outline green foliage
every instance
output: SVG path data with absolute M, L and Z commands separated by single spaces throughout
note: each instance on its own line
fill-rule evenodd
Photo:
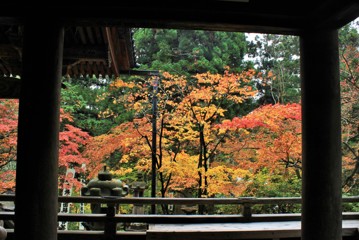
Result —
M 270 173 L 267 169 L 262 169 L 261 171 L 256 173 L 254 178 L 252 182 L 244 196 L 257 197 L 301 197 L 301 179 L 297 178 L 297 176 L 293 176 L 279 175 Z M 253 213 L 283 213 L 300 212 L 300 205 L 296 204 L 278 204 L 274 205 L 256 205 L 252 207 Z
M 246 52 L 246 45 L 244 33 L 220 32 L 204 31 L 198 30 L 194 31 L 188 30 L 162 29 L 147 29 L 141 28 L 135 30 L 134 37 L 138 61 L 142 69 L 153 69 L 166 71 L 174 74 L 189 75 L 196 73 L 202 73 L 208 71 L 212 73 L 222 73 L 225 66 L 229 66 L 234 72 L 239 72 L 246 67 L 243 61 L 243 57 Z
M 216 214 L 236 214 L 240 215 L 242 212 L 242 206 L 240 205 L 231 205 L 227 204 L 229 205 L 215 205 L 214 212 Z
M 299 36 L 265 34 L 263 35 L 258 35 L 254 41 L 249 42 L 249 52 L 248 56 L 252 59 L 254 65 L 257 66 L 257 69 L 266 75 L 270 72 L 272 72 L 274 77 L 269 79 L 264 79 L 257 82 L 257 86 L 262 95 L 260 99 L 261 104 L 275 103 L 279 102 L 283 104 L 290 103 L 298 103 L 300 100 L 300 94 L 299 47 Z
M 93 76 L 85 76 L 87 77 L 71 78 L 64 78 L 63 81 L 64 88 L 62 90 L 61 97 L 62 99 L 61 106 L 65 111 L 72 114 L 75 125 L 88 132 L 93 136 L 97 136 L 108 132 L 111 128 L 120 123 L 127 121 L 132 118 L 133 112 L 125 108 L 123 104 L 118 104 L 112 100 L 120 93 L 109 89 L 109 85 L 112 81 L 111 79 Z M 106 112 L 109 114 L 102 114 Z
M 359 212 L 359 203 L 357 202 L 354 202 L 350 203 L 343 203 L 343 212 Z M 350 193 L 347 193 L 343 194 L 343 197 L 357 197 L 358 195 L 358 189 L 356 189 Z
M 341 28 L 339 32 L 339 47 L 341 51 L 345 51 L 345 48 L 349 46 L 352 46 L 358 48 L 359 46 L 359 35 L 358 28 L 354 27 L 354 24 L 347 24 L 347 25 Z
M 226 112 L 224 112 L 224 118 L 229 119 L 231 119 L 235 117 L 244 116 L 251 112 L 257 105 L 253 98 L 249 98 L 251 99 L 245 99 L 242 104 L 237 104 L 230 100 L 226 99 L 222 101 L 222 105 L 225 106 L 226 110 Z
M 297 178 L 297 176 L 287 176 L 286 174 L 282 175 L 274 174 L 270 172 L 265 168 L 260 171 L 256 173 L 254 178 L 251 183 L 249 190 L 244 195 L 254 197 L 296 197 L 300 196 L 301 192 L 301 179 Z

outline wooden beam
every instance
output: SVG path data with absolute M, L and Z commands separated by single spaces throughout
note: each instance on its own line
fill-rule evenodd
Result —
M 93 72 L 96 76 L 99 76 L 98 67 L 98 66 L 97 62 L 92 62 L 92 66 Z
M 119 43 L 119 51 L 121 55 L 119 56 L 118 56 L 120 64 L 120 69 L 123 70 L 127 70 L 131 69 L 130 56 L 129 52 L 127 48 L 126 41 L 125 39 L 120 39 L 118 45 Z
M 97 43 L 98 44 L 103 44 L 104 42 L 102 36 L 101 30 L 100 27 L 96 27 L 98 26 L 94 27 L 95 35 Z
M 11 44 L 0 44 L 0 58 L 13 58 L 20 59 L 21 57 L 21 50 L 20 48 L 15 46 Z
M 8 76 L 10 73 L 5 65 L 5 64 L 0 61 L 0 74 Z
M 84 27 L 77 27 L 78 33 L 79 33 L 82 44 L 87 44 L 87 41 L 84 29 L 82 28 Z
M 106 74 L 105 69 L 106 63 L 103 63 L 102 62 L 98 63 L 98 65 L 99 73 L 102 74 L 102 75 L 104 78 Z
M 0 98 L 17 99 L 20 97 L 21 80 L 17 78 L 11 77 L 4 77 L 0 76 Z
M 66 1 L 56 5 L 44 4 L 41 7 L 44 12 L 57 12 L 64 22 L 69 25 L 81 26 L 112 26 L 135 27 L 175 28 L 198 29 L 228 31 L 255 32 L 282 34 L 293 34 L 298 35 L 305 27 L 310 27 L 312 18 L 317 13 L 322 14 L 319 3 L 326 2 L 330 8 L 335 10 L 327 13 L 335 17 L 340 15 L 340 19 L 333 19 L 333 22 L 340 27 L 348 23 L 352 19 L 359 16 L 356 8 L 357 0 L 295 1 L 271 1 L 251 0 L 247 3 L 238 3 L 232 2 L 200 0 L 196 1 L 181 1 L 181 4 L 176 4 L 172 6 L 168 4 L 164 4 L 160 1 L 151 1 L 140 3 L 127 0 L 108 4 L 96 5 L 90 6 L 80 1 L 73 2 Z M 10 23 L 15 24 L 24 23 L 23 17 L 19 13 L 32 11 L 37 12 L 39 6 L 27 6 L 19 4 L 5 2 L 0 5 L 0 23 Z M 348 9 L 353 8 L 354 12 L 348 12 L 340 10 L 341 5 L 347 5 Z
M 119 56 L 120 66 L 121 70 L 128 70 L 134 67 L 135 63 L 134 54 L 134 49 L 132 36 L 131 31 L 129 28 L 118 28 L 119 48 Z
M 308 28 L 319 28 L 317 29 L 328 28 L 337 29 L 354 20 L 359 16 L 359 2 L 356 0 L 342 0 L 335 2 L 330 2 L 326 1 L 319 6 L 319 11 L 313 12 L 309 18 L 312 19 L 307 23 L 309 24 Z
M 73 59 L 81 59 L 85 58 L 90 59 L 100 59 L 107 60 L 108 55 L 107 53 L 107 49 L 106 45 L 86 46 L 81 45 L 79 46 L 68 47 L 64 48 L 64 60 Z
M 89 39 L 90 44 L 94 45 L 95 43 L 94 37 L 93 35 L 92 28 L 90 27 L 86 27 L 86 31 Z
M 114 28 L 107 27 L 105 28 L 107 40 L 110 54 L 111 59 L 111 63 L 114 69 L 115 75 L 118 76 L 119 76 L 119 71 L 120 69 L 118 59 L 117 57 L 118 49 L 117 37 L 115 41 L 115 38 L 114 33 L 117 33 L 113 30 Z

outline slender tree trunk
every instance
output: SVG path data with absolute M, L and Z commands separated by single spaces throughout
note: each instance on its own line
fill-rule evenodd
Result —
M 202 195 L 207 195 L 208 191 L 207 192 L 208 185 L 208 181 L 206 173 L 207 173 L 208 169 L 208 157 L 206 144 L 205 143 L 204 130 L 202 127 L 200 134 L 200 140 L 202 148 L 203 165 L 204 171 L 205 169 L 204 184 L 204 188 L 202 192 Z
M 201 170 L 203 166 L 203 154 L 202 150 L 203 146 L 202 145 L 202 141 L 200 141 L 199 152 L 198 168 L 198 173 L 199 177 L 198 184 L 198 196 L 196 197 L 200 198 L 202 194 L 202 174 Z M 200 133 L 201 135 L 201 127 L 199 124 Z
M 208 169 L 208 157 L 207 148 L 205 143 L 204 130 L 204 126 L 200 125 L 199 129 L 200 131 L 200 150 L 199 148 L 200 153 L 198 167 L 199 179 L 198 194 L 198 198 L 200 198 L 207 195 L 208 193 L 207 189 L 208 187 L 208 181 L 206 173 L 207 173 Z M 199 214 L 203 214 L 205 210 L 205 205 L 199 205 Z M 204 177 L 201 170 L 204 169 Z M 202 180 L 204 180 L 204 187 L 202 181 Z

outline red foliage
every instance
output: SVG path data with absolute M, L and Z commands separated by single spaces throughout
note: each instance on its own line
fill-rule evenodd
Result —
M 0 183 L 0 192 L 10 189 L 15 187 L 16 151 L 17 139 L 18 109 L 18 100 L 10 100 L 2 99 L 0 102 L 0 176 L 2 180 Z M 65 181 L 74 182 L 75 186 L 79 187 L 79 181 L 76 179 L 67 179 L 64 174 L 67 168 L 74 168 L 79 173 L 84 171 L 83 165 L 88 164 L 88 159 L 82 156 L 81 148 L 86 145 L 87 141 L 90 137 L 86 132 L 69 124 L 65 124 L 62 131 L 59 134 L 60 145 L 59 150 L 59 166 L 60 170 L 59 181 L 61 183 Z M 66 120 L 68 122 L 72 121 L 71 115 L 64 112 L 61 108 L 60 115 L 60 121 Z
M 299 174 L 301 167 L 301 106 L 298 104 L 289 104 L 285 105 L 279 104 L 273 105 L 266 105 L 258 108 L 249 114 L 243 117 L 225 121 L 216 127 L 230 130 L 231 138 L 221 145 L 221 150 L 226 153 L 230 154 L 232 159 L 237 162 L 240 168 L 249 170 L 254 173 L 264 168 L 268 169 L 277 173 L 282 172 L 286 172 L 291 169 L 295 171 Z

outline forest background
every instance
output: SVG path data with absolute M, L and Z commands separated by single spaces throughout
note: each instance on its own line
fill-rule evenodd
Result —
M 249 40 L 244 33 L 164 29 L 134 29 L 133 36 L 138 70 L 159 70 L 160 76 L 95 76 L 63 77 L 63 87 L 61 95 L 61 121 L 59 171 L 59 193 L 70 192 L 78 196 L 80 188 L 96 175 L 106 165 L 113 175 L 128 184 L 137 180 L 138 174 L 142 175 L 148 186 L 144 196 L 150 196 L 151 163 L 153 153 L 156 159 L 158 197 L 180 196 L 189 197 L 291 197 L 301 195 L 301 123 L 299 38 L 295 36 L 262 34 Z M 358 195 L 359 149 L 359 44 L 358 22 L 354 22 L 340 29 L 340 65 L 342 112 L 343 195 Z M 15 188 L 16 152 L 18 107 L 18 100 L 0 99 L 0 192 L 5 192 Z M 152 132 L 155 115 L 156 141 L 152 141 Z M 282 206 L 279 212 L 289 211 L 287 206 Z M 156 101 L 156 115 L 152 113 Z M 65 174 L 72 170 L 74 175 Z M 267 213 L 275 210 L 266 208 Z

